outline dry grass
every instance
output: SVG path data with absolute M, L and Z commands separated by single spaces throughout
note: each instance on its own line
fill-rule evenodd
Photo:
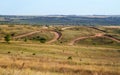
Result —
M 96 45 L 75 45 L 77 46 L 62 45 L 52 44 L 54 45 L 48 44 L 43 44 L 36 42 L 30 41 L 26 42 L 20 41 L 11 41 L 10 44 L 4 43 L 5 42 L 0 42 L 0 75 L 120 75 L 120 47 L 116 45 L 112 46 L 108 45 Z M 68 38 L 68 40 L 69 40 L 79 35 L 76 34 L 84 35 L 83 34 L 80 33 L 86 33 L 85 35 L 89 35 L 90 34 L 86 31 L 88 30 L 91 31 L 88 29 L 79 31 L 72 29 L 65 30 L 61 33 L 67 32 L 68 33 L 69 31 L 73 34 L 67 34 L 66 40 L 69 35 L 74 35 Z M 73 58 L 70 60 L 67 58 L 69 57 Z M 25 26 L 25 28 L 29 27 L 31 26 Z M 33 30 L 34 30 L 34 26 L 33 29 L 31 29 L 32 27 L 29 29 Z M 2 26 L 6 28 L 8 27 L 6 26 Z M 93 33 L 94 30 L 90 32 Z M 65 36 L 63 36 L 64 40 L 65 38 Z M 16 25 L 15 27 L 17 27 Z M 9 32 L 11 32 L 10 30 Z M 36 30 L 36 27 L 35 28 Z M 73 32 L 75 33 L 72 33 Z
M 81 26 L 77 26 L 79 27 L 75 27 L 71 28 L 71 27 L 62 31 L 61 34 L 62 32 L 62 38 L 58 41 L 61 42 L 63 43 L 61 44 L 65 43 L 65 44 L 70 42 L 70 41 L 79 37 L 88 36 L 94 35 L 98 33 L 103 33 L 101 32 L 87 27 Z
M 90 48 L 83 46 L 71 46 L 73 47 L 66 46 L 52 45 L 36 44 L 32 44 L 26 43 L 24 44 L 20 43 L 16 44 L 10 44 L 9 45 L 3 44 L 0 45 L 0 64 L 1 68 L 6 70 L 11 69 L 17 71 L 16 68 L 19 71 L 23 63 L 24 63 L 24 65 L 23 70 L 29 69 L 33 73 L 37 71 L 44 74 L 48 75 L 50 74 L 46 74 L 46 72 L 51 74 L 52 75 L 52 73 L 58 74 L 69 75 L 77 74 L 80 75 L 84 74 L 85 75 L 93 75 L 93 73 L 103 73 L 103 75 L 118 75 L 120 68 L 119 53 L 117 52 L 118 48 L 94 47 L 88 47 Z M 66 59 L 70 56 L 74 59 L 70 60 Z M 23 75 L 27 74 L 22 71 Z M 9 50 L 12 53 L 8 53 Z M 37 55 L 32 55 L 34 53 Z M 64 49 L 64 53 L 63 51 Z M 107 51 L 107 55 L 106 53 Z

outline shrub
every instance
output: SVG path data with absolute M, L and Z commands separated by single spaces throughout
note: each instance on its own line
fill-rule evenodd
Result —
M 15 33 L 12 33 L 11 35 L 12 37 L 15 36 Z
M 8 44 L 9 42 L 11 38 L 11 37 L 8 33 L 4 38 L 4 39 Z
M 26 39 L 25 37 L 24 42 L 27 42 L 27 38 Z
M 46 38 L 42 37 L 38 40 L 42 43 L 45 43 L 46 42 Z
M 8 55 L 9 54 L 12 52 L 8 51 Z
M 33 36 L 32 40 L 41 41 L 39 42 L 44 43 L 48 40 L 44 37 L 38 36 L 34 37 Z
M 32 55 L 36 55 L 34 52 Z
M 66 59 L 71 60 L 72 60 L 72 57 L 70 56 Z

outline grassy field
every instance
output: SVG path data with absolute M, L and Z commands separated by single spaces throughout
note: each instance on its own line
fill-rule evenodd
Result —
M 76 45 L 87 45 L 90 46 L 88 45 L 99 46 L 120 46 L 120 43 L 118 43 L 110 39 L 103 37 L 99 37 L 97 38 L 90 38 L 77 41 Z
M 102 26 L 104 27 L 99 27 L 100 29 L 106 31 L 107 34 L 111 35 L 116 38 L 119 39 L 120 39 L 120 26 Z
M 40 30 L 41 27 L 39 26 L 40 27 L 35 26 L 37 27 L 33 26 L 21 25 L 0 25 L 0 38 L 4 37 L 6 33 L 7 34 L 15 34 L 15 36 L 18 35 L 30 32 L 38 30 Z
M 36 42 L 38 41 L 30 40 L 30 39 L 26 42 L 23 41 L 24 38 L 21 38 L 21 40 L 11 40 L 10 43 L 7 43 L 3 40 L 0 41 L 0 75 L 120 75 L 120 43 L 118 43 L 112 40 L 105 38 L 90 38 L 82 40 L 76 42 L 75 45 L 69 46 L 67 43 L 71 40 L 78 37 L 83 36 L 90 36 L 99 33 L 104 33 L 90 28 L 88 27 L 75 27 L 73 28 L 69 28 L 65 30 L 61 31 L 62 35 L 61 39 L 56 41 L 55 43 L 49 43 L 51 44 Z M 19 31 L 18 32 L 19 35 L 25 33 L 26 33 L 29 31 L 36 31 L 36 29 L 40 30 L 46 28 L 41 26 L 40 27 L 36 26 L 29 26 L 21 27 L 23 26 L 18 26 L 17 25 L 12 27 L 10 26 L 5 25 L 1 26 L 0 27 L 1 31 L 0 32 L 4 30 L 4 29 L 7 30 L 10 28 L 12 29 L 8 30 L 10 31 L 4 32 L 4 36 L 3 33 L 1 37 L 2 39 L 5 35 L 6 34 L 13 32 L 13 30 L 17 30 L 17 27 L 22 29 Z M 45 36 L 49 38 L 50 41 L 54 36 L 55 35 L 51 34 L 47 31 L 44 32 L 35 34 L 33 34 L 27 37 L 30 38 L 38 36 Z M 57 29 L 53 27 L 49 27 L 48 30 Z M 60 41 L 66 41 L 63 43 L 59 44 Z M 28 30 L 27 32 L 27 28 L 29 28 Z M 116 33 L 112 33 L 115 34 L 116 36 Z M 60 30 L 62 28 L 61 26 Z
M 89 36 L 94 35 L 98 33 L 103 33 L 94 29 L 89 28 L 84 26 L 80 26 L 76 27 L 78 26 L 75 27 L 66 29 L 66 30 L 61 31 L 62 35 L 61 39 L 58 41 L 63 43 L 62 44 L 66 43 L 65 44 L 70 42 L 68 41 L 71 41 L 73 39 L 78 38 L 76 37 Z

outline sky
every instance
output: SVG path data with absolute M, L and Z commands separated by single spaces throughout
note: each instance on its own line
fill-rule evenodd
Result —
M 120 0 L 0 0 L 0 15 L 120 15 Z

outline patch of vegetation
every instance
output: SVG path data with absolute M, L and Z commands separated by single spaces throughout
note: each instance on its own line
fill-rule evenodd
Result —
M 40 37 L 39 40 L 41 43 L 45 43 L 46 42 L 46 38 L 42 37 Z
M 31 54 L 34 55 L 36 55 L 36 53 Z
M 83 45 L 106 45 L 113 46 L 111 45 L 117 46 L 115 45 L 120 46 L 120 43 L 117 43 L 117 42 L 107 38 L 102 37 L 98 37 L 96 38 L 90 38 L 77 41 L 76 44 Z
M 62 41 L 63 45 L 65 43 L 67 43 L 76 38 L 85 36 L 89 36 L 94 35 L 98 33 L 102 33 L 101 32 L 87 27 L 83 26 L 75 26 L 77 27 L 69 28 L 61 32 L 62 34 L 62 38 L 59 40 L 61 44 Z
M 8 55 L 9 54 L 12 52 L 8 51 Z
M 27 42 L 29 40 L 26 38 L 24 38 L 24 42 Z
M 71 60 L 72 60 L 72 56 L 70 56 L 66 59 Z
M 44 43 L 48 40 L 44 37 L 38 36 L 37 37 L 33 37 L 32 40 L 41 41 L 39 42 Z
M 4 38 L 4 39 L 8 44 L 10 42 L 11 38 L 11 37 L 8 33 Z

